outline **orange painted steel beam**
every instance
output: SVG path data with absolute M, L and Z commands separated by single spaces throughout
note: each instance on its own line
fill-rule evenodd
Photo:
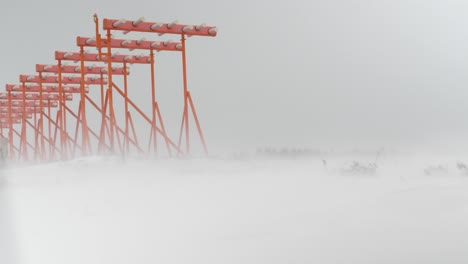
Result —
M 7 123 L 0 123 L 0 128 L 8 128 L 9 130 L 10 126 L 9 122 L 5 122 Z M 21 123 L 13 123 L 11 129 L 12 130 L 14 129 L 14 125 L 17 125 Z M 13 148 L 17 149 L 16 147 Z
M 110 46 L 112 48 L 117 48 L 133 50 L 139 49 L 148 50 L 152 49 L 158 51 L 181 51 L 183 45 L 179 42 L 165 41 L 149 41 L 141 39 L 142 40 L 117 39 L 111 39 Z M 78 46 L 91 47 L 98 47 L 98 44 L 96 40 L 92 38 L 82 37 L 77 37 L 77 42 L 76 40 Z M 101 39 L 101 46 L 107 46 L 108 44 L 106 39 Z
M 23 108 L 21 107 L 0 107 L 0 113 L 8 113 L 10 110 L 12 114 L 13 113 L 22 113 L 24 112 L 28 114 L 31 113 L 39 113 L 40 111 L 40 109 L 36 107 L 37 108 L 26 107 L 26 108 L 23 112 Z M 25 118 L 28 116 L 27 114 Z
M 0 113 L 0 118 L 12 117 L 13 118 L 20 118 L 22 117 L 22 113 L 10 113 L 12 114 L 4 113 Z M 29 119 L 32 118 L 32 114 L 27 114 L 26 117 L 27 118 Z
M 67 132 L 66 123 L 66 114 L 63 108 L 66 102 L 63 98 L 64 94 L 63 93 L 63 85 L 61 81 L 63 76 L 61 70 L 64 65 L 62 65 L 62 61 L 58 59 L 57 63 L 57 67 L 58 73 L 57 73 L 59 81 L 58 85 L 59 103 L 59 109 L 57 113 L 57 119 L 58 127 L 60 134 L 59 133 L 61 159 L 65 161 L 68 157 L 68 143 L 69 137 Z M 81 85 L 78 90 L 81 94 Z
M 13 107 L 21 107 L 24 105 L 27 107 L 39 107 L 40 105 L 40 101 L 38 100 L 32 100 L 34 101 L 29 101 L 25 102 L 25 104 L 21 101 L 15 101 L 11 102 L 11 104 Z M 42 102 L 44 108 L 49 106 L 54 108 L 59 106 L 57 101 L 52 101 L 46 100 Z M 10 104 L 10 102 L 7 100 L 0 100 L 0 106 L 8 107 Z
M 54 65 L 36 64 L 36 71 L 38 72 L 51 73 L 58 73 L 59 71 L 59 67 L 58 65 Z M 106 74 L 107 72 L 107 67 L 101 66 L 90 65 L 85 67 L 84 75 L 85 74 Z M 81 66 L 65 65 L 60 68 L 61 73 L 71 73 L 80 74 L 81 72 Z M 124 71 L 123 67 L 115 67 L 117 68 L 113 68 L 112 74 L 119 75 L 123 75 Z
M 128 20 L 104 19 L 103 22 L 103 28 L 106 30 L 117 30 L 129 32 L 145 32 L 149 33 L 170 34 L 184 34 L 188 36 L 204 36 L 215 37 L 217 34 L 217 28 L 213 26 L 198 25 L 194 25 L 178 24 L 177 21 L 169 23 L 145 22 L 140 20 L 132 21 Z
M 21 124 L 21 120 L 23 119 L 20 118 L 11 118 L 11 121 L 15 124 Z M 10 123 L 10 119 L 8 118 L 1 118 L 0 121 L 1 124 L 8 124 Z
M 81 87 L 77 86 L 66 86 L 62 88 L 64 93 L 80 93 L 80 91 Z M 32 92 L 37 93 L 40 91 L 40 87 L 41 86 L 28 83 L 24 86 L 26 87 L 25 92 Z M 5 90 L 6 88 L 6 91 L 18 92 L 22 91 L 22 85 L 15 84 L 7 84 Z M 58 93 L 59 91 L 59 87 L 54 85 L 55 86 L 42 86 L 42 92 L 47 93 Z M 85 87 L 85 92 L 89 92 L 89 87 Z
M 26 94 L 24 98 L 22 93 L 11 93 L 11 100 L 24 100 L 22 99 L 29 100 L 40 100 L 40 98 L 41 98 L 39 94 L 31 93 Z M 55 93 L 52 94 L 44 93 L 42 97 L 42 100 L 57 100 L 59 99 L 59 95 Z M 2 99 L 6 99 L 8 98 L 8 94 L 3 92 L 0 92 L 0 100 Z M 69 101 L 73 100 L 73 98 L 72 94 L 68 94 L 65 96 L 65 100 Z
M 59 83 L 59 80 L 57 76 L 43 76 L 42 79 L 37 75 L 20 75 L 20 79 L 19 80 L 20 82 L 39 83 Z M 79 76 L 68 76 L 62 78 L 62 84 L 80 84 L 81 82 L 81 77 Z M 98 85 L 107 83 L 107 80 L 103 79 L 99 77 L 89 77 L 85 79 L 85 84 L 91 85 L 92 84 Z
M 130 64 L 150 64 L 150 56 L 128 55 L 124 55 L 116 54 L 111 56 L 110 60 L 115 63 L 121 63 L 126 62 Z M 80 52 L 67 52 L 55 51 L 55 59 L 58 60 L 73 61 L 77 62 L 81 60 L 81 56 Z M 102 55 L 102 59 L 99 59 L 99 54 L 95 53 L 87 53 L 83 55 L 83 60 L 89 62 L 107 62 L 107 55 Z

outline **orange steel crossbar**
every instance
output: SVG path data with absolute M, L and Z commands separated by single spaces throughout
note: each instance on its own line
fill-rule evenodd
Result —
M 121 63 L 126 62 L 130 64 L 149 64 L 150 60 L 149 56 L 129 55 L 124 55 L 117 54 L 109 56 L 112 62 Z M 67 52 L 55 51 L 55 59 L 58 60 L 74 61 L 77 62 L 81 60 L 80 58 L 81 56 L 79 52 Z M 103 55 L 101 60 L 98 54 L 94 53 L 85 53 L 83 59 L 84 61 L 93 62 L 107 62 L 107 55 Z M 112 68 L 111 71 L 112 73 Z
M 29 93 L 24 95 L 21 93 L 11 93 L 11 100 L 40 100 L 40 95 L 36 93 Z M 59 99 L 59 95 L 55 93 L 44 93 L 42 96 L 42 100 L 57 100 Z M 0 100 L 8 98 L 8 94 L 6 93 L 1 92 L 0 95 Z M 66 100 L 71 101 L 73 98 L 72 94 L 67 94 L 65 98 Z
M 171 23 L 146 22 L 128 21 L 113 19 L 103 19 L 103 29 L 108 30 L 118 30 L 125 31 L 144 32 L 148 33 L 171 34 L 177 34 L 179 35 L 184 34 L 188 36 L 206 36 L 215 37 L 217 34 L 217 28 L 212 26 L 198 25 L 193 25 L 177 24 L 176 21 Z
M 37 93 L 41 90 L 41 86 L 28 83 L 25 86 L 25 92 L 32 92 Z M 47 93 L 57 93 L 59 92 L 58 85 L 56 86 L 44 86 L 43 84 L 42 88 L 42 92 Z M 63 92 L 68 93 L 80 93 L 80 87 L 74 86 L 66 86 L 64 87 L 63 88 Z M 18 91 L 22 91 L 22 85 L 19 85 L 7 84 L 5 89 L 7 90 L 5 91 L 11 91 L 13 92 Z M 89 92 L 89 87 L 85 87 L 85 92 Z
M 173 42 L 168 40 L 164 41 L 149 41 L 141 39 L 140 40 L 118 39 L 111 39 L 110 45 L 108 45 L 107 39 L 102 39 L 102 45 L 109 46 L 113 48 L 117 48 L 133 50 L 140 49 L 148 50 L 152 49 L 158 51 L 181 51 L 182 47 L 180 42 Z M 77 46 L 94 47 L 98 47 L 97 43 L 94 39 L 90 38 L 82 37 L 77 37 Z
M 20 114 L 24 112 L 24 113 L 29 114 L 38 113 L 40 112 L 40 108 L 26 107 L 24 110 L 23 107 L 0 107 L 0 112 L 3 113 L 8 113 L 8 112 Z M 27 115 L 25 115 L 25 118 L 29 116 Z
M 9 124 L 10 122 L 10 118 L 0 118 L 0 123 L 5 124 Z M 20 118 L 11 118 L 11 121 L 16 124 L 20 124 L 22 119 Z
M 54 73 L 58 73 L 59 71 L 59 66 L 57 65 L 52 65 L 36 64 L 36 71 L 39 72 Z M 90 65 L 84 68 L 86 73 L 84 74 L 106 74 L 107 72 L 107 67 Z M 79 66 L 65 65 L 67 66 L 61 66 L 60 69 L 61 73 L 71 73 L 80 74 L 81 72 L 81 67 Z M 124 75 L 124 71 L 123 67 L 113 68 L 112 74 L 120 75 Z
M 11 106 L 21 107 L 24 105 L 27 107 L 38 107 L 40 106 L 40 102 L 37 100 L 31 100 L 33 101 L 28 101 L 24 103 L 21 101 L 15 101 L 11 103 Z M 42 104 L 45 107 L 50 105 L 50 107 L 58 107 L 58 103 L 59 102 L 55 101 L 44 100 Z M 10 101 L 8 100 L 0 100 L 0 106 L 6 106 L 6 107 L 10 106 Z
M 59 81 L 58 77 L 54 76 L 43 76 L 43 78 L 41 78 L 37 75 L 20 75 L 20 82 L 24 82 L 37 83 L 41 82 L 44 83 L 58 83 Z M 80 84 L 82 80 L 80 76 L 69 76 L 62 78 L 62 84 Z M 104 79 L 99 78 L 101 77 L 89 77 L 85 79 L 85 84 L 93 84 L 98 85 L 102 83 L 106 84 L 108 82 Z
M 9 118 L 7 117 L 16 118 L 20 118 L 22 117 L 22 113 L 0 113 L 0 118 Z M 32 115 L 27 113 L 26 118 L 32 118 Z

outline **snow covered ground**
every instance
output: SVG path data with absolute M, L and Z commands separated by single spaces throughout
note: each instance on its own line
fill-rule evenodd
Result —
M 377 174 L 344 172 L 353 160 L 366 164 L 371 161 L 365 158 L 337 157 L 327 159 L 326 168 L 320 158 L 283 159 L 279 158 L 123 161 L 117 158 L 95 158 L 22 168 L 9 168 L 4 171 L 4 183 L 0 192 L 0 214 L 13 220 L 3 224 L 3 230 L 13 230 L 16 234 L 3 237 L 3 241 L 15 246 L 22 264 L 56 264 L 201 263 L 205 264 L 292 263 L 468 263 L 468 177 L 457 167 L 457 158 L 382 157 L 378 164 Z

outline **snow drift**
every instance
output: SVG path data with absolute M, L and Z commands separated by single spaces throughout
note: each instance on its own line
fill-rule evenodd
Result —
M 319 158 L 206 159 L 178 160 L 126 160 L 96 157 L 68 162 L 21 168 L 10 168 L 5 171 L 6 185 L 1 192 L 3 202 L 7 196 L 11 214 L 15 221 L 15 241 L 22 263 L 29 264 L 167 263 L 224 263 L 460 263 L 467 263 L 468 233 L 468 176 L 456 165 L 464 159 L 383 157 L 374 173 L 348 173 L 344 171 L 354 162 L 369 164 L 374 159 L 363 157 L 337 157 L 327 159 L 326 164 Z M 444 165 L 447 170 L 427 175 L 425 169 Z

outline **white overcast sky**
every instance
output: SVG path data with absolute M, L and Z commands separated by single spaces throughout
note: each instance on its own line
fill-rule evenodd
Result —
M 197 24 L 204 22 L 219 27 L 219 35 L 215 38 L 194 37 L 188 40 L 188 82 L 210 147 L 226 149 L 254 148 L 258 146 L 298 146 L 332 148 L 369 146 L 374 147 L 428 146 L 466 147 L 468 142 L 468 66 L 468 2 L 461 0 L 365 0 L 219 1 L 211 0 L 189 1 L 98 1 L 94 0 L 66 1 L 59 0 L 25 1 L 3 1 L 0 5 L 0 22 L 2 33 L 0 69 L 3 83 L 16 83 L 20 73 L 33 73 L 35 63 L 54 63 L 53 50 L 76 51 L 75 36 L 92 36 L 94 32 L 92 15 L 95 11 L 100 17 L 136 19 L 144 15 L 147 21 L 168 22 L 178 18 L 180 23 Z M 178 54 L 159 53 L 156 70 L 159 102 L 171 137 L 176 138 L 182 113 L 180 58 Z M 131 97 L 138 101 L 148 100 L 149 77 L 142 68 L 135 67 L 129 87 Z

